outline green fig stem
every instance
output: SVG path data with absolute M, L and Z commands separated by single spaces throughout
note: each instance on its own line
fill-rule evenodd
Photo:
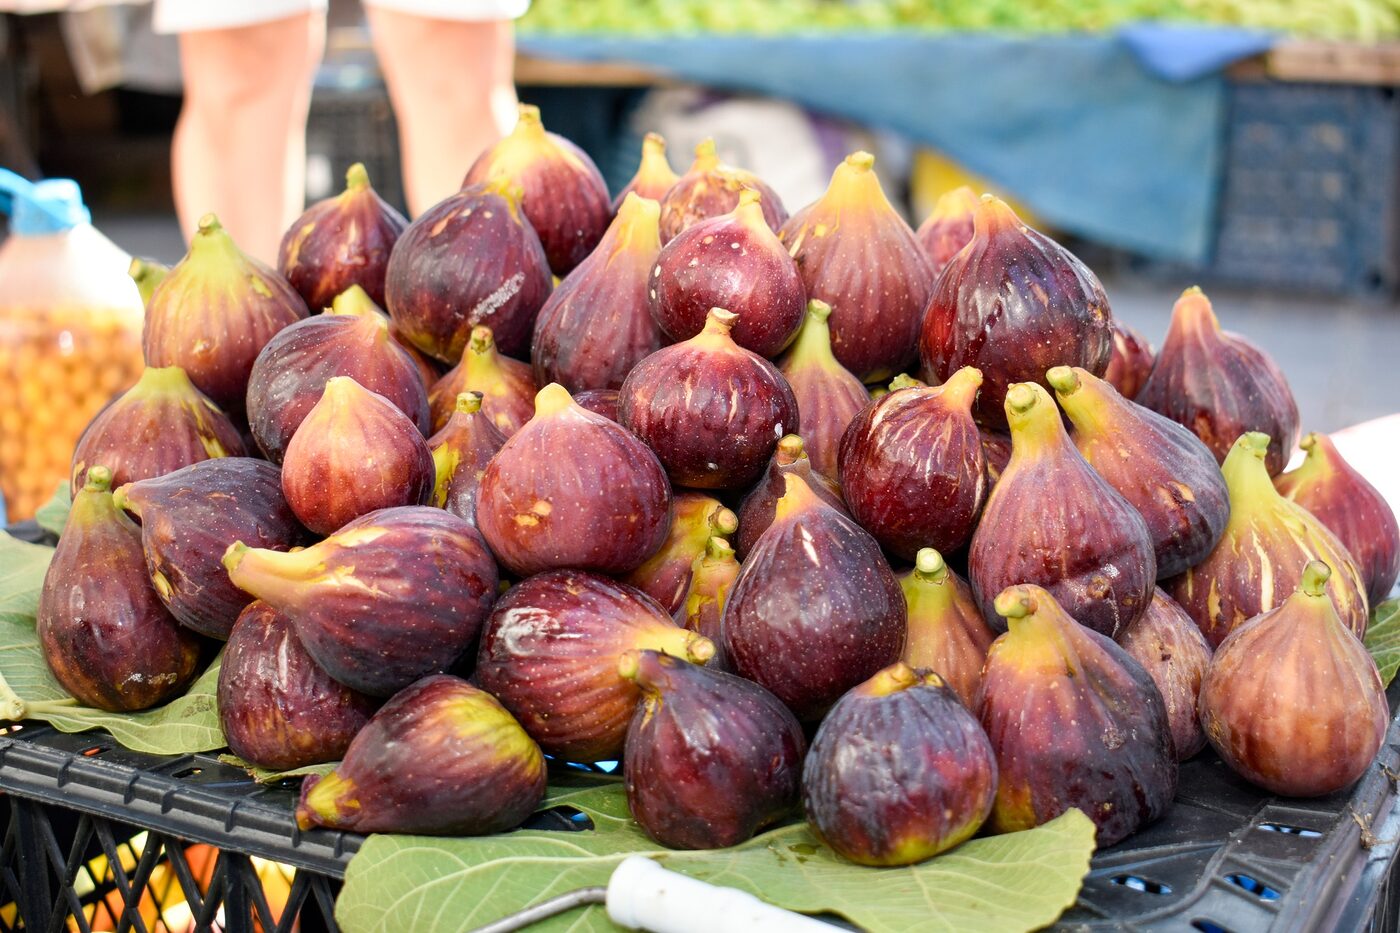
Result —
M 713 561 L 727 561 L 735 556 L 735 551 L 726 537 L 712 536 L 706 541 L 705 559 Z
M 1046 381 L 1057 394 L 1062 399 L 1075 393 L 1080 387 L 1080 380 L 1074 369 L 1068 366 L 1056 366 L 1046 372 Z
M 148 304 L 157 287 L 169 274 L 170 268 L 154 260 L 150 260 L 134 257 L 129 265 L 128 274 L 135 282 L 144 304 Z
M 327 313 L 335 315 L 358 316 L 373 316 L 384 317 L 384 312 L 358 283 L 350 286 L 335 296 Z
M 1025 618 L 1036 613 L 1038 606 L 1036 597 L 1029 589 L 1023 586 L 1013 586 L 1005 589 L 994 599 L 994 610 L 1001 616 L 1009 620 Z
M 636 680 L 638 676 L 640 667 L 640 651 L 630 650 L 622 653 L 618 663 L 618 674 L 623 678 L 629 680 Z
M 1302 463 L 1295 469 L 1276 477 L 1275 484 L 1286 497 L 1293 498 L 1300 488 L 1319 481 L 1336 468 L 1336 462 L 1341 459 L 1334 445 L 1326 435 L 1314 432 L 1308 434 L 1299 442 L 1299 446 L 1305 453 Z
M 911 667 L 902 660 L 879 671 L 857 688 L 863 696 L 885 697 L 908 689 L 920 683 L 923 678 Z
M 713 170 L 719 166 L 719 160 L 714 139 L 710 137 L 706 137 L 697 144 L 694 151 L 695 159 L 689 170 L 689 173 L 708 172 Z
M 700 336 L 706 336 L 710 337 L 723 336 L 726 340 L 730 340 L 729 334 L 733 327 L 738 322 L 739 315 L 725 309 L 716 307 L 710 309 Z
M 973 217 L 974 229 L 974 237 L 980 239 L 988 237 L 1002 229 L 1026 230 L 1025 225 L 1010 207 L 1005 202 L 991 194 L 983 194 Z
M 775 236 L 768 226 L 761 203 L 761 194 L 756 188 L 744 187 L 739 191 L 739 200 L 732 212 L 734 217 L 743 225 L 756 233 L 760 233 L 760 228 L 770 236 Z
M 893 392 L 908 388 L 916 388 L 923 387 L 925 384 L 907 373 L 900 373 L 895 376 L 888 385 L 888 391 Z
M 467 347 L 470 352 L 477 355 L 482 355 L 494 350 L 494 341 L 493 334 L 490 328 L 485 326 L 477 326 L 471 331 Z
M 83 491 L 89 492 L 102 493 L 110 491 L 112 480 L 112 472 L 108 467 L 100 465 L 93 465 L 88 470 Z
M 781 520 L 796 512 L 824 503 L 812 490 L 808 483 L 800 475 L 790 472 L 784 475 L 785 491 L 775 504 L 774 522 Z
M 738 517 L 733 511 L 725 507 L 721 507 L 715 511 L 710 520 L 710 528 L 712 535 L 721 537 L 733 534 L 738 528 Z
M 939 394 L 960 408 L 970 411 L 983 380 L 983 374 L 979 369 L 969 366 L 962 366 L 939 387 Z
M 779 370 L 785 374 L 794 369 L 810 366 L 818 366 L 829 369 L 841 367 L 831 348 L 829 317 L 832 313 L 832 306 L 818 299 L 808 301 L 806 315 L 795 339 L 779 365 Z
M 139 505 L 131 501 L 129 491 L 132 484 L 127 483 L 113 491 L 113 504 L 119 509 L 131 513 L 139 518 L 141 514 Z
M 482 393 L 475 391 L 468 391 L 457 394 L 455 404 L 455 413 L 472 414 L 480 411 L 483 399 Z
M 918 577 L 926 582 L 940 584 L 947 578 L 947 570 L 946 563 L 940 552 L 933 548 L 925 548 L 919 550 L 916 555 L 915 568 L 915 573 Z
M 29 712 L 28 705 L 13 689 L 8 683 L 2 674 L 0 674 L 0 719 L 11 721 L 19 721 L 27 718 Z
M 1018 460 L 1018 454 L 1025 456 L 1033 449 L 1045 449 L 1069 443 L 1059 412 L 1048 392 L 1036 383 L 1016 383 L 1008 389 L 1004 405 L 1013 441 L 1012 460 Z
M 348 169 L 346 175 L 346 191 L 360 191 L 370 187 L 370 179 L 365 165 L 360 162 L 355 162 Z
M 873 169 L 875 162 L 875 158 L 873 154 L 863 150 L 859 150 L 848 155 L 844 160 L 844 164 L 854 171 L 861 172 L 868 172 Z
M 518 105 L 518 117 L 515 132 L 525 134 L 543 134 L 544 130 L 540 108 L 535 105 L 522 103 Z
M 535 398 L 535 418 L 550 417 L 575 405 L 573 398 L 563 386 L 557 383 L 551 383 L 540 389 Z
M 833 171 L 827 190 L 812 209 L 811 222 L 831 224 L 839 219 L 842 209 L 876 210 L 881 212 L 893 210 L 880 183 L 878 175 L 873 171 L 875 157 L 866 151 L 858 151 L 847 156 Z
M 1312 560 L 1305 565 L 1299 590 L 1308 596 L 1315 598 L 1324 596 L 1326 585 L 1332 574 L 1331 568 L 1324 562 L 1319 560 Z
M 128 391 L 139 397 L 149 397 L 193 396 L 197 391 L 184 370 L 176 365 L 166 367 L 146 367 L 134 386 Z
M 628 249 L 643 252 L 651 262 L 661 248 L 659 229 L 660 207 L 659 202 L 639 196 L 634 192 L 629 192 L 624 199 L 609 230 L 609 234 L 614 240 L 610 250 L 614 255 Z
M 213 212 L 204 214 L 197 222 L 197 234 L 213 234 L 223 230 L 222 226 L 216 215 Z
M 802 438 L 796 434 L 786 434 L 778 442 L 776 450 L 776 460 L 779 465 L 785 466 L 793 464 L 798 460 L 806 458 L 805 444 Z
M 658 133 L 648 132 L 643 139 L 641 157 L 637 175 L 637 179 L 648 179 L 659 187 L 673 185 L 679 177 L 673 169 L 667 157 L 665 139 Z
M 1270 438 L 1261 432 L 1247 432 L 1237 439 L 1220 468 L 1226 483 L 1231 515 L 1228 523 L 1235 526 L 1246 521 L 1256 508 L 1281 498 L 1274 486 L 1267 469 L 1266 459 Z

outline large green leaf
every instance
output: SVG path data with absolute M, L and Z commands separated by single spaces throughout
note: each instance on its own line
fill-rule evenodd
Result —
M 71 496 L 69 483 L 65 481 L 59 484 L 50 500 L 38 509 L 35 515 L 36 522 L 41 527 L 57 536 L 61 536 L 71 507 Z
M 1384 683 L 1388 687 L 1400 666 L 1400 599 L 1393 599 L 1378 604 L 1373 611 L 1364 640 L 1376 663 Z

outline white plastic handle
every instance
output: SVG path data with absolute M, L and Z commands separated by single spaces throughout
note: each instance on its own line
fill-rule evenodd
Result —
M 747 930 L 767 933 L 833 933 L 833 926 L 768 904 L 750 894 L 733 888 L 712 885 L 665 869 L 649 858 L 635 854 L 623 860 L 612 874 L 607 888 L 606 907 L 609 917 L 622 927 L 656 933 L 742 933 Z

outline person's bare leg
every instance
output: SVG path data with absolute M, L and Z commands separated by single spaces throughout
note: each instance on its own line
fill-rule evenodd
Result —
M 185 98 L 172 145 L 172 169 L 176 206 L 184 236 L 191 236 L 201 215 L 214 211 L 244 251 L 270 264 L 275 263 L 280 236 L 303 209 L 305 193 L 305 131 L 312 83 L 324 46 L 324 16 L 320 13 L 308 13 L 252 26 L 181 33 L 180 44 Z
M 367 4 L 374 42 L 398 122 L 408 207 L 415 216 L 460 188 L 462 179 L 476 156 L 514 125 L 517 104 L 513 80 L 514 47 L 513 24 L 509 21 L 464 22 L 423 17 Z

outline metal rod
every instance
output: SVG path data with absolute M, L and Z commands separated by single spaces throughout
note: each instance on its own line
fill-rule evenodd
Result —
M 606 903 L 607 888 L 602 886 L 579 889 L 559 896 L 475 929 L 470 933 L 513 933 L 541 921 L 555 916 L 577 907 Z

